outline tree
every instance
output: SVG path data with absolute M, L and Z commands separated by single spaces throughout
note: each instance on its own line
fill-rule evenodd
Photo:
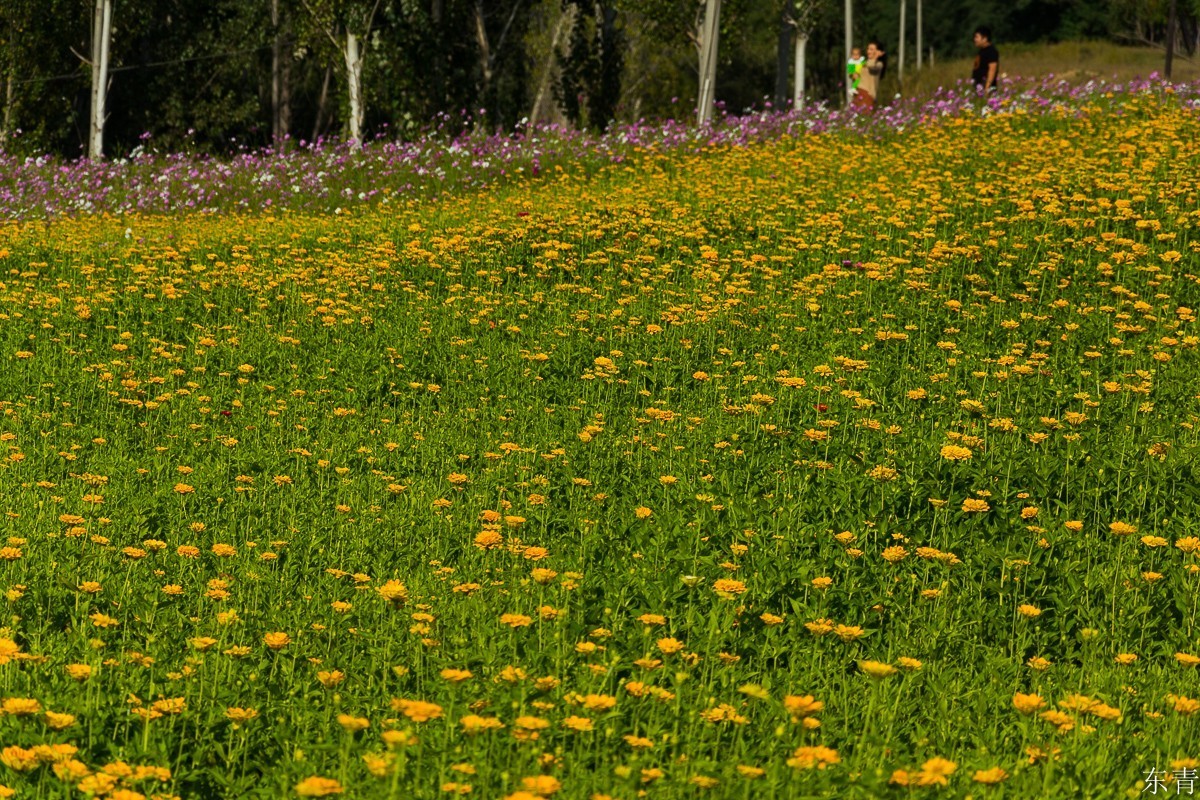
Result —
M 715 88 L 719 40 L 721 0 L 706 0 L 699 45 L 699 85 L 697 105 L 697 124 L 703 126 L 711 123 L 712 111 L 715 98 Z
M 106 99 L 108 88 L 109 51 L 111 36 L 112 12 L 112 0 L 95 0 L 90 66 L 92 78 L 90 121 L 88 143 L 88 159 L 99 159 L 103 157 L 103 136 L 106 119 Z
M 348 100 L 348 120 L 349 140 L 352 148 L 361 148 L 363 123 L 365 112 L 362 90 L 362 76 L 366 54 L 364 49 L 369 43 L 375 19 L 383 0 L 302 0 L 314 23 L 342 55 Z
M 558 45 L 555 57 L 560 68 L 555 87 L 555 96 L 567 119 L 577 126 L 603 130 L 614 117 L 621 92 L 621 76 L 625 46 L 623 33 L 616 24 L 617 11 L 612 0 L 563 0 L 564 12 L 560 22 L 567 31 L 564 44 Z
M 823 5 L 823 0 L 790 0 L 789 20 L 794 30 L 794 76 L 792 104 L 795 109 L 803 108 L 805 102 L 806 86 L 806 59 L 808 43 L 816 22 L 818 13 Z

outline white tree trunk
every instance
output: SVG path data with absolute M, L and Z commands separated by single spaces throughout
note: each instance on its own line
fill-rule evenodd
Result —
M 917 55 L 916 66 L 919 71 L 922 67 L 923 50 L 923 23 L 922 6 L 923 0 L 916 0 L 916 47 Z
M 903 86 L 905 55 L 906 23 L 906 18 L 907 0 L 900 0 L 900 16 L 898 66 L 898 78 L 901 84 L 901 91 Z
M 707 0 L 700 51 L 699 72 L 699 84 L 697 110 L 697 124 L 701 126 L 709 124 L 712 118 L 712 109 L 715 98 L 715 87 L 717 56 L 719 43 L 719 20 L 721 0 Z
M 91 116 L 88 154 L 90 159 L 99 159 L 103 157 L 103 131 L 106 115 L 106 98 L 108 74 L 109 44 L 111 32 L 112 0 L 96 0 L 94 13 L 91 58 L 92 75 Z
M 800 109 L 804 107 L 806 88 L 806 75 L 805 71 L 806 51 L 809 38 L 807 32 L 797 32 L 794 44 L 794 67 L 795 71 L 794 80 L 793 109 Z
M 362 100 L 361 83 L 363 60 L 358 37 L 353 33 L 347 31 L 344 51 L 349 99 L 349 135 L 352 149 L 360 149 L 362 145 L 362 128 L 364 117 L 364 109 Z
M 853 45 L 853 5 L 852 0 L 845 0 L 845 46 L 844 61 L 842 70 L 844 78 L 847 79 L 845 72 L 845 63 L 848 63 Z M 849 99 L 849 85 L 842 92 L 843 103 L 848 105 Z

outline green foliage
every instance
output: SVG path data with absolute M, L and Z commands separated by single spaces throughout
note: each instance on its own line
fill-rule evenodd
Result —
M 157 148 L 222 152 L 270 144 L 277 109 L 273 106 L 273 68 L 283 76 L 287 132 L 296 140 L 342 132 L 347 112 L 344 61 L 337 38 L 372 21 L 372 35 L 363 45 L 367 132 L 411 137 L 440 117 L 440 125 L 510 129 L 527 115 L 549 53 L 534 53 L 546 3 L 515 0 L 276 0 L 281 23 L 271 25 L 271 0 L 122 0 L 115 9 L 106 151 L 121 157 L 148 140 Z M 553 89 L 561 115 L 576 126 L 602 129 L 614 119 L 690 116 L 696 93 L 697 41 L 704 0 L 561 0 L 578 9 L 579 20 L 559 47 Z M 78 156 L 86 139 L 90 72 L 80 58 L 90 52 L 91 4 L 82 0 L 11 0 L 0 4 L 0 127 L 5 149 L 16 154 Z M 991 24 L 1002 51 L 1015 44 L 1096 38 L 1161 47 L 1166 27 L 1166 0 L 924 0 L 924 44 L 941 62 L 974 55 L 970 36 L 976 24 Z M 785 1 L 724 0 L 716 98 L 736 112 L 783 94 L 790 77 L 789 32 L 779 27 Z M 842 3 L 829 1 L 815 4 L 807 55 L 809 97 L 841 102 L 843 63 Z M 855 39 L 881 38 L 894 64 L 898 56 L 899 0 L 855 0 Z M 1180 57 L 1191 59 L 1200 40 L 1200 0 L 1178 0 Z M 910 75 L 915 61 L 915 0 L 909 0 L 906 41 Z M 902 88 L 891 82 L 883 91 L 886 97 Z M 282 60 L 273 67 L 272 48 L 279 48 Z

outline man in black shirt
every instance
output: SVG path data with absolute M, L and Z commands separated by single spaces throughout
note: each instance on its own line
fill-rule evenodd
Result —
M 974 43 L 979 51 L 974 62 L 972 73 L 972 77 L 974 84 L 985 92 L 991 92 L 997 88 L 999 52 L 991 41 L 991 28 L 981 25 L 974 33 Z

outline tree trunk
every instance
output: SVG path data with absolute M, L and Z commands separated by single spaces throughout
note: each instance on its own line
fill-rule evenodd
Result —
M 347 30 L 345 44 L 345 61 L 349 99 L 349 136 L 352 149 L 360 149 L 362 145 L 362 128 L 364 116 L 364 110 L 361 92 L 361 79 L 363 64 L 363 56 L 360 50 L 359 36 Z
M 1177 0 L 1170 0 L 1168 7 L 1168 14 L 1165 47 L 1165 55 L 1164 76 L 1166 80 L 1171 81 L 1173 65 L 1177 23 Z
M 701 126 L 709 124 L 712 118 L 712 109 L 715 97 L 715 85 L 717 57 L 719 42 L 719 20 L 721 0 L 707 0 L 700 53 L 699 85 L 697 109 L 697 124 Z
M 328 97 L 328 92 L 332 74 L 332 67 L 327 64 L 323 80 L 321 90 L 319 94 L 312 137 L 314 143 L 318 140 L 322 126 L 323 119 L 326 113 Z
M 10 60 L 5 66 L 5 94 L 3 115 L 0 119 L 0 153 L 6 144 L 13 126 L 12 121 L 15 102 L 15 74 L 16 70 L 15 47 L 15 32 L 10 29 L 7 42 L 6 42 Z
M 282 137 L 287 138 L 291 131 L 292 117 L 292 106 L 291 102 L 292 96 L 292 45 L 290 36 L 286 30 L 283 45 L 283 56 L 280 74 L 279 115 L 279 129 Z
M 479 49 L 480 75 L 479 96 L 481 101 L 486 104 L 492 76 L 492 58 L 484 19 L 482 2 L 477 2 L 475 8 L 476 39 Z
M 108 73 L 109 45 L 111 30 L 112 0 L 96 0 L 94 15 L 91 60 L 92 73 L 91 118 L 88 153 L 90 159 L 99 159 L 103 157 L 103 131 L 106 115 L 106 100 Z
M 806 31 L 798 31 L 794 43 L 794 83 L 793 106 L 796 110 L 804 107 L 806 90 L 806 72 L 805 68 L 806 52 L 809 36 Z
M 917 55 L 916 66 L 918 71 L 922 69 L 923 47 L 923 16 L 922 12 L 923 0 L 916 0 L 916 47 Z
M 900 18 L 899 37 L 898 66 L 898 79 L 900 83 L 901 91 L 903 93 L 904 66 L 905 58 L 906 19 L 907 0 L 900 0 Z
M 792 27 L 787 5 L 784 5 L 780 17 L 778 30 L 777 49 L 776 75 L 774 95 L 774 105 L 778 108 L 785 103 L 789 81 L 790 55 L 792 41 Z
M 281 60 L 282 45 L 280 27 L 279 0 L 271 0 L 270 11 L 270 19 L 273 31 L 271 57 L 271 103 L 272 125 L 272 139 L 277 145 L 282 139 L 280 112 L 282 91 Z
M 847 80 L 845 73 L 845 64 L 849 62 L 851 51 L 853 47 L 853 5 L 852 0 L 845 0 L 844 11 L 845 41 L 845 48 L 842 72 L 843 72 L 843 80 Z M 848 82 L 841 93 L 843 104 L 848 104 L 849 100 Z
M 548 55 L 545 62 L 535 98 L 529 117 L 529 128 L 534 128 L 539 120 L 544 118 L 550 110 L 545 107 L 551 102 L 549 90 L 557 60 L 557 49 L 564 33 L 573 29 L 578 12 L 578 6 L 572 2 L 561 14 L 555 26 L 552 36 Z
M 273 139 L 277 144 L 287 137 L 291 128 L 291 45 L 287 22 L 281 15 L 279 5 L 280 0 L 271 0 L 270 16 L 273 33 L 272 43 L 271 92 L 272 134 Z

